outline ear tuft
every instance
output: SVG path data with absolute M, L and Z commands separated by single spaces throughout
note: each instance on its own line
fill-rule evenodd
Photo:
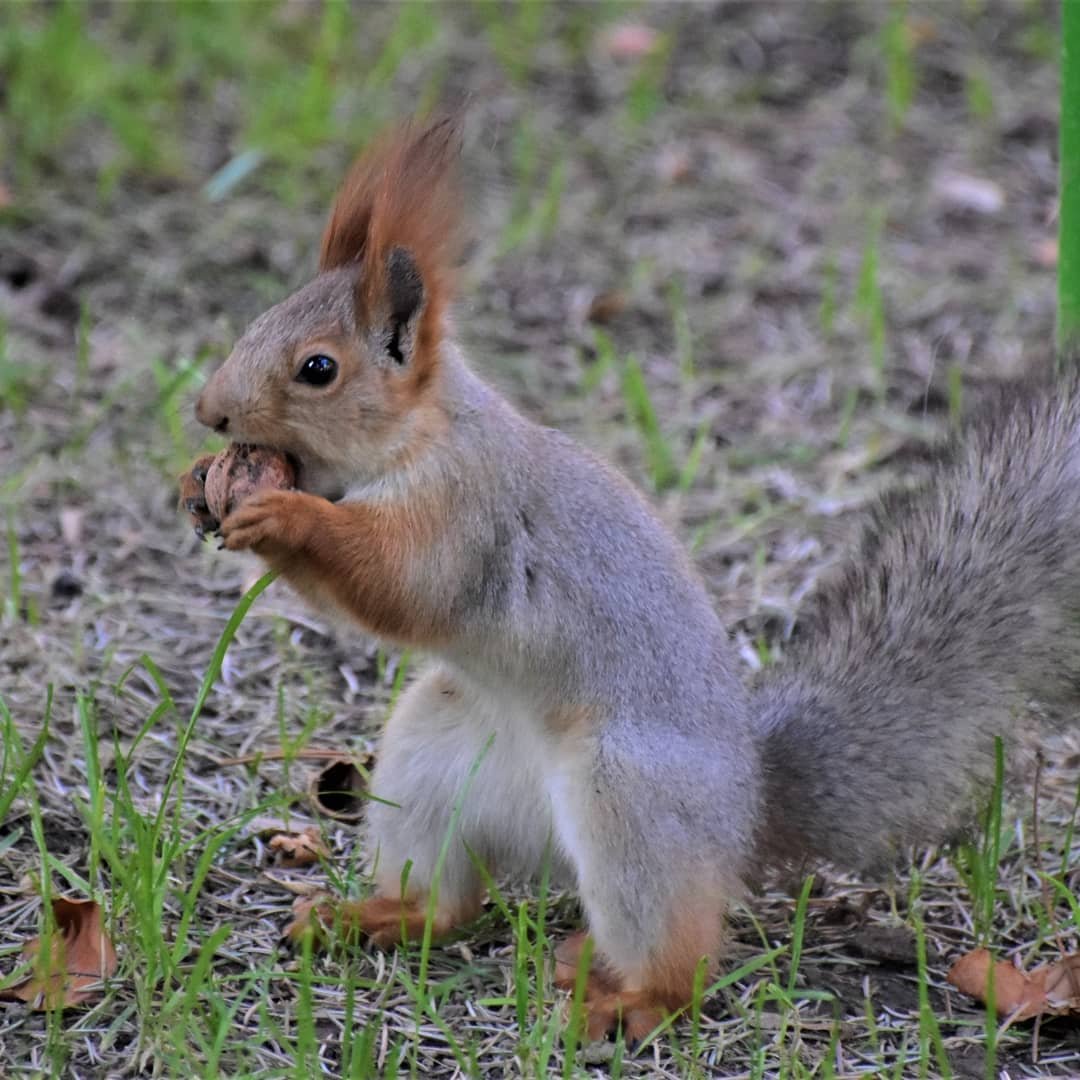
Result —
M 322 239 L 320 269 L 324 271 L 358 263 L 357 310 L 362 322 L 388 316 L 393 320 L 404 322 L 422 305 L 417 337 L 418 349 L 431 350 L 438 342 L 443 311 L 450 297 L 456 262 L 460 203 L 456 172 L 461 142 L 460 121 L 454 117 L 444 117 L 421 128 L 408 123 L 380 140 L 352 166 L 339 192 Z

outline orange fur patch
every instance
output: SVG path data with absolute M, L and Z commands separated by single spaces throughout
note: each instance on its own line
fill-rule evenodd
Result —
M 641 1040 L 660 1024 L 664 1017 L 664 1007 L 653 996 L 645 992 L 628 992 L 622 991 L 587 1000 L 585 1004 L 586 1027 L 588 1039 L 595 1042 L 621 1026 L 625 1040 L 632 1044 Z
M 650 955 L 640 989 L 664 1007 L 673 1010 L 687 1005 L 691 1001 L 696 972 L 703 958 L 707 958 L 711 967 L 724 937 L 726 898 L 707 895 L 685 899 L 671 915 L 662 942 Z
M 427 596 L 409 584 L 427 577 L 422 568 L 429 549 L 444 537 L 448 514 L 435 498 L 425 503 L 413 497 L 409 504 L 330 504 L 336 512 L 327 516 L 326 528 L 310 540 L 314 564 L 326 568 L 321 582 L 357 619 L 378 634 L 421 645 L 435 645 L 453 631 L 446 621 L 448 606 L 426 580 Z M 446 582 L 446 589 L 457 583 Z
M 445 639 L 453 631 L 448 622 L 449 597 L 415 583 L 430 584 L 423 565 L 432 547 L 442 540 L 448 525 L 448 509 L 436 498 L 425 500 L 411 494 L 408 503 L 333 503 L 304 492 L 262 492 L 243 503 L 222 525 L 225 542 L 230 549 L 249 547 L 282 573 L 292 585 L 319 603 L 331 602 L 341 606 L 372 632 L 408 643 L 431 646 Z
M 455 168 L 461 141 L 459 121 L 445 117 L 421 129 L 408 124 L 381 139 L 353 165 L 340 190 L 323 235 L 319 266 L 323 271 L 360 263 L 357 302 L 360 319 L 374 317 L 386 295 L 388 258 L 395 246 L 408 250 L 417 264 L 424 287 L 424 308 L 420 318 L 417 342 L 418 355 L 432 356 L 439 341 L 444 309 L 451 295 L 459 237 L 460 201 Z
M 405 941 L 422 939 L 427 925 L 427 898 L 407 899 L 376 896 L 360 901 L 310 900 L 294 906 L 295 920 L 284 929 L 285 936 L 297 943 L 305 933 L 314 931 L 322 944 L 326 944 L 328 931 L 336 930 L 341 940 L 352 941 L 367 938 L 381 948 L 388 948 Z M 444 938 L 456 928 L 478 916 L 481 907 L 479 903 L 461 912 L 436 907 L 432 921 L 432 940 Z
M 558 988 L 570 991 L 575 989 L 578 976 L 578 971 L 588 934 L 585 930 L 569 935 L 555 949 L 554 983 Z M 585 999 L 601 997 L 617 991 L 618 985 L 617 976 L 607 968 L 602 958 L 594 952 L 591 961 L 585 984 Z
M 598 1038 L 620 1026 L 627 1040 L 639 1040 L 655 1028 L 665 1013 L 679 1010 L 691 1004 L 698 967 L 704 958 L 708 965 L 706 980 L 723 937 L 726 900 L 718 894 L 706 892 L 704 897 L 687 901 L 672 914 L 662 940 L 649 956 L 645 968 L 632 985 L 618 986 L 618 979 L 604 970 L 602 956 L 594 961 L 587 988 L 585 1007 L 589 1038 Z

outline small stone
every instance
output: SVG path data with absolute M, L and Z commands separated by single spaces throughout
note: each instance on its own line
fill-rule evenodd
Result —
M 943 203 L 955 210 L 990 216 L 1000 213 L 1005 205 L 1005 193 L 1001 186 L 991 180 L 957 172 L 943 172 L 936 177 L 934 184 L 934 192 Z

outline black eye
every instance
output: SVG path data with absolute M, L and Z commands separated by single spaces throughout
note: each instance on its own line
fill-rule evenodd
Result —
M 324 386 L 333 381 L 337 374 L 338 366 L 337 362 L 329 356 L 324 354 L 316 354 L 305 359 L 297 375 L 295 380 L 315 386 Z

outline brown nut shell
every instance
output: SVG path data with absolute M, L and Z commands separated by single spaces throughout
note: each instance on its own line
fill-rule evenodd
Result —
M 295 470 L 284 453 L 272 449 L 244 444 L 233 444 L 218 455 L 208 469 L 205 484 L 205 499 L 210 512 L 220 523 L 245 499 L 259 489 L 290 489 L 295 483 Z

